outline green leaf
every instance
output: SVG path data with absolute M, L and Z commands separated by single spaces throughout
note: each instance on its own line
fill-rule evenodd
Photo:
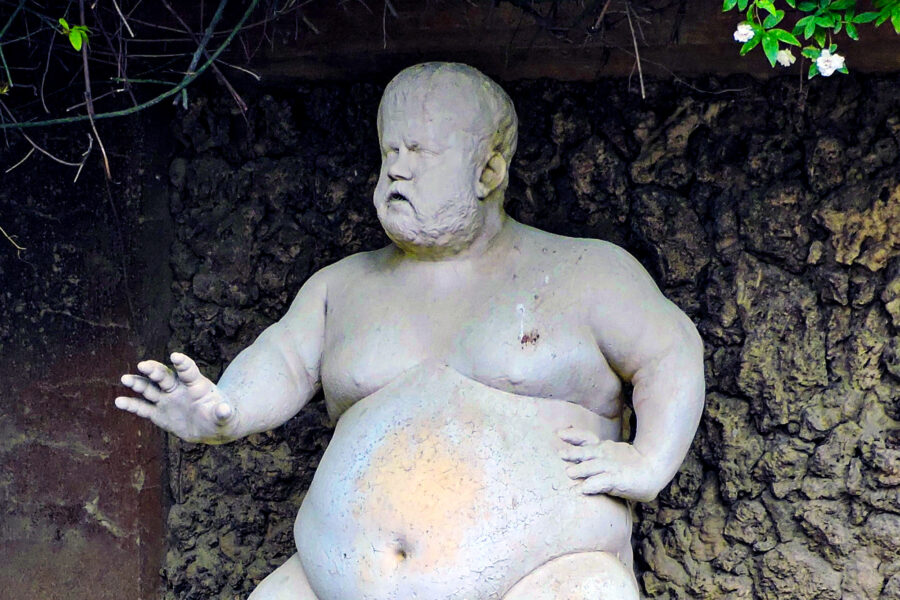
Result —
M 830 1 L 831 0 L 819 0 L 819 8 L 822 9 L 823 9 L 829 5 Z
M 887 20 L 890 16 L 890 11 L 882 10 L 879 14 L 875 22 L 875 26 L 878 27 Z
M 818 58 L 821 54 L 821 50 L 812 46 L 808 46 L 803 48 L 801 52 L 802 56 L 814 60 Z
M 895 12 L 891 18 L 892 24 L 895 30 L 899 35 L 900 33 L 900 12 Z
M 817 6 L 815 2 L 800 2 L 797 7 L 800 10 L 804 12 L 810 12 L 816 10 Z
M 71 30 L 68 35 L 69 40 L 73 48 L 77 51 L 81 50 L 83 41 L 81 32 L 76 30 Z
M 740 51 L 740 55 L 743 56 L 747 54 L 751 50 L 757 46 L 760 42 L 762 36 L 753 36 L 755 37 L 743 44 L 743 45 Z
M 762 37 L 762 44 L 764 52 L 769 61 L 771 66 L 775 67 L 779 46 L 778 42 L 773 35 L 767 34 Z
M 838 68 L 838 72 L 845 74 L 848 74 L 849 72 L 848 68 L 845 66 L 839 69 Z
M 745 10 L 746 10 L 748 4 L 748 0 L 737 0 L 738 9 L 743 12 Z
M 757 0 L 756 4 L 760 8 L 764 10 L 770 14 L 770 15 L 774 15 L 776 12 L 775 6 L 771 0 Z
M 859 36 L 856 27 L 851 21 L 846 24 L 846 32 L 849 37 L 854 40 L 859 40 Z
M 820 16 L 815 17 L 815 23 L 820 26 L 826 28 L 833 28 L 835 19 L 834 19 L 833 15 L 827 14 L 826 15 Z
M 829 7 L 829 11 L 842 11 L 855 6 L 856 4 L 856 0 L 839 0 L 832 3 Z
M 826 39 L 826 31 L 822 29 L 818 29 L 813 36 L 815 40 L 820 46 L 824 47 Z
M 763 24 L 766 29 L 770 29 L 774 27 L 780 23 L 784 17 L 785 13 L 781 10 L 777 10 L 775 14 L 771 14 L 767 16 Z
M 770 31 L 780 42 L 796 46 L 801 46 L 801 44 L 797 38 L 793 35 L 785 30 L 779 29 L 774 29 Z
M 819 74 L 818 68 L 815 62 L 812 62 L 809 69 L 808 75 L 808 79 L 810 79 L 814 77 Z
M 786 0 L 786 3 L 792 8 L 796 8 L 796 0 Z
M 843 21 L 837 19 L 834 29 L 835 34 L 840 33 L 841 30 L 843 26 Z
M 809 39 L 815 33 L 816 27 L 816 23 L 814 18 L 810 18 L 810 20 L 806 22 L 803 34 L 805 39 Z
M 68 32 L 69 28 L 69 26 L 67 22 L 64 18 L 59 18 L 59 20 L 58 20 L 64 31 L 64 32 Z
M 737 4 L 737 0 L 724 0 L 723 7 L 723 12 L 726 12 L 732 10 Z
M 875 12 L 864 12 L 857 15 L 852 18 L 852 22 L 858 24 L 871 22 L 878 18 L 879 13 Z

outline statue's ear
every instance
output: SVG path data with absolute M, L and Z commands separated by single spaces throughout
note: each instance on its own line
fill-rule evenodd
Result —
M 500 186 L 506 178 L 508 166 L 506 161 L 499 152 L 493 152 L 484 164 L 481 169 L 476 187 L 477 194 L 480 199 L 484 199 Z

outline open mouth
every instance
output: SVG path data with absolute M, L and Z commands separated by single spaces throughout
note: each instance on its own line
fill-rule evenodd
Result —
M 388 195 L 387 200 L 389 202 L 400 201 L 409 203 L 409 199 L 401 193 L 397 191 L 393 191 Z

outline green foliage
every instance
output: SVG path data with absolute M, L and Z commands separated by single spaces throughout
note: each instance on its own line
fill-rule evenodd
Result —
M 735 32 L 735 39 L 743 43 L 739 54 L 745 55 L 757 46 L 761 46 L 766 57 L 774 68 L 776 62 L 786 65 L 794 61 L 790 46 L 803 46 L 801 55 L 812 61 L 808 74 L 810 78 L 820 74 L 827 76 L 835 72 L 848 73 L 843 57 L 837 54 L 837 45 L 832 42 L 833 37 L 843 33 L 851 40 L 859 40 L 859 26 L 873 23 L 876 28 L 889 20 L 896 33 L 900 34 L 900 0 L 871 0 L 871 10 L 861 12 L 857 0 L 723 0 L 723 11 L 727 12 L 737 8 L 747 19 L 742 23 L 752 28 L 754 36 L 750 39 Z M 797 20 L 790 29 L 781 26 L 786 16 L 785 8 L 791 8 L 791 16 Z M 804 47 L 801 43 L 801 38 L 807 43 Z
M 71 45 L 76 51 L 80 51 L 83 45 L 87 45 L 89 41 L 89 30 L 86 26 L 80 25 L 70 26 L 64 18 L 59 18 L 59 23 L 61 27 L 61 33 L 68 36 Z

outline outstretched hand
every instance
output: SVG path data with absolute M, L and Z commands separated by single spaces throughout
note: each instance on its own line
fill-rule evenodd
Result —
M 137 367 L 142 375 L 127 374 L 122 376 L 121 383 L 143 397 L 137 398 L 120 396 L 116 398 L 115 405 L 119 408 L 149 419 L 158 426 L 189 442 L 222 443 L 232 439 L 229 433 L 233 428 L 236 415 L 234 406 L 209 379 L 201 374 L 195 362 L 183 353 L 172 353 L 171 358 L 175 371 L 159 362 L 150 360 L 139 362 Z
M 580 489 L 583 494 L 607 494 L 631 500 L 644 501 L 652 500 L 660 490 L 658 469 L 631 444 L 609 440 L 602 440 L 591 431 L 569 428 L 558 432 L 559 438 L 571 445 L 560 452 L 561 459 L 571 464 L 565 469 L 569 478 L 581 480 Z

